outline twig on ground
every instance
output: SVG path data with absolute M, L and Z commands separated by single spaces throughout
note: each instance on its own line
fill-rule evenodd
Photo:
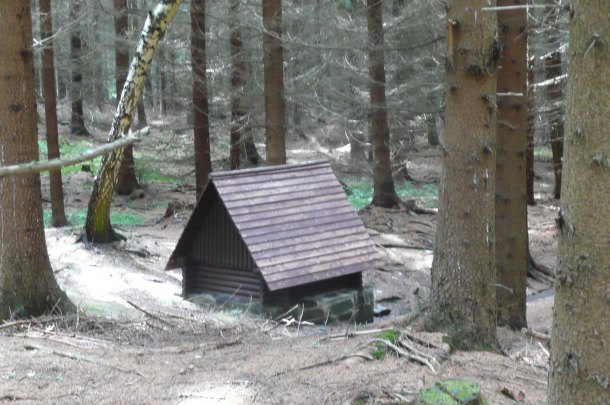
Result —
M 55 355 L 67 358 L 78 361 L 82 361 L 102 366 L 122 372 L 128 374 L 136 374 L 143 378 L 147 378 L 142 374 L 134 369 L 126 369 L 99 361 L 99 360 L 80 355 L 75 353 L 59 351 L 57 350 L 41 346 L 30 344 L 25 344 L 24 347 L 27 350 L 38 350 L 46 353 Z
M 176 325 L 152 313 L 140 307 L 134 303 L 128 300 L 126 302 L 133 307 L 143 313 L 149 317 L 158 321 L 171 327 L 176 327 Z
M 302 371 L 328 365 L 354 357 L 359 357 L 369 361 L 374 361 L 373 357 L 367 354 L 361 353 L 353 353 L 347 355 L 341 356 L 337 358 L 325 361 L 294 369 L 285 370 L 272 375 L 271 378 L 277 377 L 292 372 Z

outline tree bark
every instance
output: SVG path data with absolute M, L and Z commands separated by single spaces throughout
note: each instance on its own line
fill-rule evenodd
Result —
M 371 126 L 373 149 L 373 176 L 374 180 L 372 205 L 383 207 L 393 207 L 399 204 L 400 200 L 395 190 L 391 164 L 390 147 L 390 134 L 387 117 L 385 86 L 386 84 L 383 47 L 384 43 L 382 8 L 383 4 L 382 0 L 367 0 L 367 16 L 369 43 L 369 81 L 371 112 Z
M 182 0 L 164 0 L 150 12 L 145 24 L 128 74 L 111 128 L 109 136 L 109 142 L 125 136 L 128 131 L 137 108 L 137 102 L 140 96 L 146 79 L 146 75 L 157 45 L 168 25 L 174 18 L 181 4 Z M 94 181 L 88 207 L 85 225 L 85 238 L 89 241 L 95 243 L 108 243 L 121 238 L 113 229 L 110 222 L 110 208 L 113 192 L 117 179 L 119 168 L 124 151 L 120 149 L 104 157 Z
M 60 289 L 55 279 L 48 256 L 43 225 L 42 199 L 39 173 L 0 179 L 0 318 L 36 316 L 53 310 L 64 311 L 72 309 L 71 303 Z M 32 24 L 30 2 L 18 2 L 0 1 L 0 36 L 3 40 L 3 45 L 0 49 L 0 75 L 3 79 L 3 88 L 0 94 L 0 165 L 4 166 L 38 159 L 36 109 L 33 53 Z
M 283 52 L 281 36 L 282 32 L 282 9 L 281 0 L 263 0 L 263 23 L 264 27 L 263 40 L 265 97 L 266 140 L 267 162 L 271 164 L 286 164 L 285 134 L 286 130 L 283 69 Z
M 562 86 L 560 81 L 556 80 L 547 86 L 547 96 L 548 102 L 551 108 L 548 114 L 548 120 L 554 172 L 555 182 L 553 193 L 554 198 L 559 199 L 561 195 L 562 167 L 564 128 L 564 115 Z M 555 79 L 561 76 L 562 72 L 562 57 L 559 49 L 559 41 L 557 23 L 559 11 L 558 7 L 552 7 L 549 12 L 548 23 L 551 27 L 548 39 L 548 44 L 553 50 L 545 60 L 545 66 L 546 80 Z M 547 3 L 552 6 L 556 6 L 556 2 L 551 0 L 547 0 Z
M 526 181 L 527 119 L 527 10 L 523 8 L 514 10 L 498 11 L 497 16 L 502 52 L 497 77 L 498 106 L 497 119 L 496 186 L 495 219 L 496 229 L 502 229 L 496 235 L 496 250 L 497 284 L 502 285 L 496 290 L 497 298 L 497 319 L 500 326 L 508 325 L 515 330 L 520 330 L 527 326 L 526 317 L 526 292 L 528 253 L 527 204 Z M 527 0 L 497 0 L 498 6 L 527 5 Z
M 127 46 L 128 20 L 127 7 L 127 0 L 114 0 L 114 7 L 115 37 L 115 83 L 117 98 L 120 97 L 126 78 L 129 68 L 129 52 Z M 135 172 L 133 152 L 133 146 L 130 145 L 125 148 L 121 166 L 119 170 L 118 182 L 116 189 L 118 194 L 123 195 L 128 195 L 139 186 Z
M 534 65 L 535 57 L 531 57 L 528 62 L 528 96 L 527 131 L 527 140 L 526 175 L 526 189 L 528 204 L 532 206 L 536 205 L 534 190 L 534 186 L 535 172 L 534 168 L 535 126 L 535 116 L 534 112 L 535 104 L 535 99 L 533 86 L 534 80 Z
M 59 148 L 56 91 L 53 44 L 53 35 L 51 5 L 50 0 L 40 0 L 40 19 L 41 37 L 45 44 L 42 50 L 43 89 L 47 146 L 49 160 L 61 157 Z M 65 214 L 61 169 L 51 171 L 49 175 L 50 179 L 51 209 L 52 213 L 51 222 L 52 226 L 57 227 L 62 227 L 68 224 Z
M 127 47 L 128 20 L 127 7 L 127 0 L 114 0 L 114 15 L 115 33 L 116 37 L 115 42 L 115 80 L 117 100 L 123 89 L 129 68 L 129 51 Z M 133 145 L 125 147 L 119 171 L 116 189 L 117 194 L 122 195 L 130 195 L 139 185 L 135 171 L 135 165 L 133 153 Z
M 212 170 L 211 163 L 209 132 L 209 113 L 207 84 L 206 61 L 205 20 L 205 0 L 195 0 L 191 2 L 191 48 L 193 83 L 192 95 L 193 99 L 193 117 L 194 133 L 195 167 L 197 195 L 199 197 L 208 181 L 208 177 Z
M 495 13 L 481 11 L 482 6 L 494 6 L 496 1 L 476 0 L 455 0 L 448 11 L 448 33 L 447 90 L 445 115 L 446 125 L 442 146 L 443 152 L 441 177 L 439 191 L 439 213 L 431 276 L 430 310 L 427 327 L 447 332 L 455 347 L 468 349 L 489 347 L 496 342 L 496 317 L 495 298 L 496 294 L 495 237 L 495 207 L 496 93 L 496 72 L 500 46 L 494 39 L 497 27 Z
M 242 37 L 239 18 L 240 18 L 240 0 L 231 0 L 229 3 L 229 19 L 230 41 L 231 65 L 231 125 L 230 134 L 230 166 L 231 170 L 240 168 L 240 143 L 243 137 L 243 129 L 246 123 L 246 114 L 244 110 L 242 98 L 243 97 L 244 85 L 243 76 L 245 72 L 245 64 L 243 58 L 243 50 Z
M 607 19 L 610 14 L 610 2 L 603 0 L 572 0 L 570 15 L 570 55 L 565 122 L 566 137 L 561 196 L 561 214 L 558 221 L 559 228 L 558 267 L 552 333 L 548 404 L 557 405 L 580 404 L 610 404 L 610 156 L 610 104 L 607 99 L 610 86 L 610 26 Z
M 71 106 L 71 115 L 70 128 L 72 135 L 89 136 L 90 134 L 85 125 L 83 103 L 82 95 L 83 91 L 82 77 L 82 52 L 81 31 L 79 19 L 81 18 L 80 11 L 80 4 L 81 0 L 70 0 L 70 20 L 74 22 L 70 38 L 70 44 L 71 80 L 70 90 Z

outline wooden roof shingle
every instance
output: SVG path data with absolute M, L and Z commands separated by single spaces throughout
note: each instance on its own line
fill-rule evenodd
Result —
M 375 268 L 383 263 L 362 222 L 348 200 L 328 161 L 317 161 L 306 163 L 213 173 L 208 184 L 167 265 L 167 269 L 178 267 L 182 259 L 187 255 L 194 236 L 205 214 L 206 194 L 214 189 L 227 210 L 269 289 L 274 291 Z

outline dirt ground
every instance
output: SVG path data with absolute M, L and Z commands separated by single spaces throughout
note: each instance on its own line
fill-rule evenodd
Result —
M 146 224 L 120 228 L 128 241 L 106 246 L 89 246 L 76 242 L 80 228 L 46 229 L 48 248 L 55 275 L 79 310 L 76 315 L 0 325 L 0 403 L 156 404 L 407 403 L 415 399 L 417 390 L 445 378 L 463 378 L 478 382 L 492 404 L 516 403 L 500 392 L 509 389 L 522 404 L 544 404 L 546 396 L 548 353 L 546 344 L 520 332 L 499 328 L 498 339 L 505 354 L 453 352 L 436 371 L 388 353 L 382 360 L 368 361 L 374 335 L 363 335 L 342 339 L 326 339 L 332 334 L 353 331 L 354 325 L 316 326 L 269 320 L 222 308 L 201 308 L 181 299 L 181 273 L 163 270 L 192 209 L 194 190 L 167 184 L 149 184 L 138 198 L 115 197 L 113 211 L 135 212 L 146 218 Z M 392 309 L 392 314 L 358 330 L 386 327 L 421 308 L 428 296 L 436 215 L 411 215 L 402 210 L 366 209 L 360 215 L 387 262 L 381 269 L 365 273 L 365 282 L 374 287 L 376 302 Z M 538 206 L 529 207 L 530 246 L 534 258 L 551 269 L 555 268 L 557 201 L 551 199 L 552 177 L 549 163 L 536 162 Z M 544 334 L 550 332 L 553 300 L 547 283 L 531 281 L 529 286 L 528 321 L 531 328 Z M 439 151 L 428 149 L 410 156 L 409 171 L 421 184 L 439 182 Z M 86 207 L 91 173 L 79 172 L 65 179 L 67 208 Z M 311 145 L 299 144 L 288 155 L 303 160 L 326 156 Z M 336 170 L 342 178 L 351 175 L 341 151 L 334 155 Z M 173 201 L 180 208 L 164 219 L 165 209 L 157 201 Z M 176 143 L 188 142 L 188 135 L 172 134 Z M 48 180 L 43 178 L 43 195 L 48 196 Z M 104 135 L 100 132 L 95 138 L 101 143 Z M 152 133 L 160 140 L 166 133 Z M 437 334 L 427 338 L 441 340 Z

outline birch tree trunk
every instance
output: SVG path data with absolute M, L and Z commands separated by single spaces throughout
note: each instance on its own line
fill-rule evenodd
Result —
M 129 68 L 129 51 L 127 45 L 128 22 L 127 5 L 127 0 L 114 0 L 115 45 L 115 82 L 117 99 L 120 95 L 125 83 Z M 135 165 L 133 153 L 133 145 L 125 147 L 119 172 L 116 190 L 117 194 L 122 195 L 128 195 L 134 191 L 139 186 L 135 172 Z
M 456 349 L 489 348 L 496 343 L 496 314 L 495 218 L 496 80 L 497 59 L 501 48 L 495 40 L 497 24 L 495 13 L 481 11 L 482 6 L 494 6 L 496 1 L 478 0 L 455 0 L 448 11 L 448 55 L 447 68 L 446 125 L 442 143 L 443 153 L 439 197 L 439 213 L 431 276 L 430 310 L 427 327 L 447 331 Z
M 48 256 L 43 225 L 42 199 L 39 173 L 12 177 L 0 178 L 0 321 L 11 315 L 23 317 L 40 315 L 53 309 L 64 311 L 71 309 L 71 304 L 56 282 Z M 4 78 L 0 96 L 0 167 L 38 159 L 36 109 L 32 40 L 32 23 L 30 2 L 0 1 L 0 35 L 2 42 L 0 49 L 0 77 Z
M 57 114 L 56 103 L 57 105 L 56 91 L 53 43 L 53 35 L 51 5 L 51 0 L 40 0 L 40 23 L 42 40 L 46 42 L 42 50 L 43 90 L 48 157 L 49 160 L 61 157 L 59 147 Z M 63 188 L 61 170 L 54 170 L 49 173 L 50 181 L 51 205 L 52 214 L 51 223 L 53 227 L 62 227 L 68 224 L 65 214 Z
M 392 174 L 390 150 L 390 133 L 387 116 L 387 110 L 385 88 L 386 83 L 383 47 L 384 42 L 383 27 L 383 0 L 367 0 L 367 14 L 369 45 L 369 80 L 371 112 L 371 126 L 373 149 L 373 176 L 374 180 L 372 205 L 384 207 L 393 207 L 398 205 L 400 200 L 396 193 Z
M 282 32 L 282 7 L 281 0 L 263 0 L 263 23 L 264 27 L 263 40 L 264 64 L 265 99 L 266 138 L 267 160 L 268 164 L 286 164 L 285 134 L 286 130 L 283 69 L 283 52 L 281 36 Z
M 570 43 L 569 42 L 570 61 L 567 82 L 565 145 L 559 226 L 558 267 L 552 332 L 548 403 L 553 405 L 584 404 L 610 404 L 610 134 L 610 105 L 608 97 L 610 86 L 610 25 L 608 21 L 610 2 L 606 0 L 571 0 Z
M 208 177 L 212 170 L 211 164 L 210 145 L 209 115 L 206 66 L 205 15 L 205 0 L 192 0 L 191 5 L 191 42 L 192 74 L 193 86 L 192 90 L 193 104 L 192 103 L 193 112 L 195 167 L 197 196 L 200 196 L 208 180 Z
M 131 126 L 134 114 L 137 110 L 137 103 L 146 79 L 147 72 L 153 57 L 157 45 L 168 25 L 176 15 L 182 2 L 181 0 L 162 0 L 149 15 L 146 21 L 118 104 L 117 111 L 112 124 L 109 136 L 109 142 L 124 136 Z M 124 151 L 120 149 L 107 155 L 103 159 L 94 181 L 88 207 L 85 225 L 85 236 L 88 241 L 95 243 L 108 243 L 121 238 L 113 229 L 110 222 L 110 208 L 113 191 L 117 180 L 118 172 Z
M 526 187 L 527 115 L 527 13 L 525 8 L 513 10 L 499 11 L 497 15 L 502 51 L 497 78 L 498 105 L 497 122 L 497 142 L 495 218 L 496 228 L 503 231 L 496 233 L 496 250 L 497 284 L 502 285 L 496 290 L 497 296 L 498 325 L 508 325 L 517 331 L 526 326 L 526 289 L 528 258 L 527 202 Z M 526 0 L 497 0 L 498 6 L 519 5 L 527 5 Z

